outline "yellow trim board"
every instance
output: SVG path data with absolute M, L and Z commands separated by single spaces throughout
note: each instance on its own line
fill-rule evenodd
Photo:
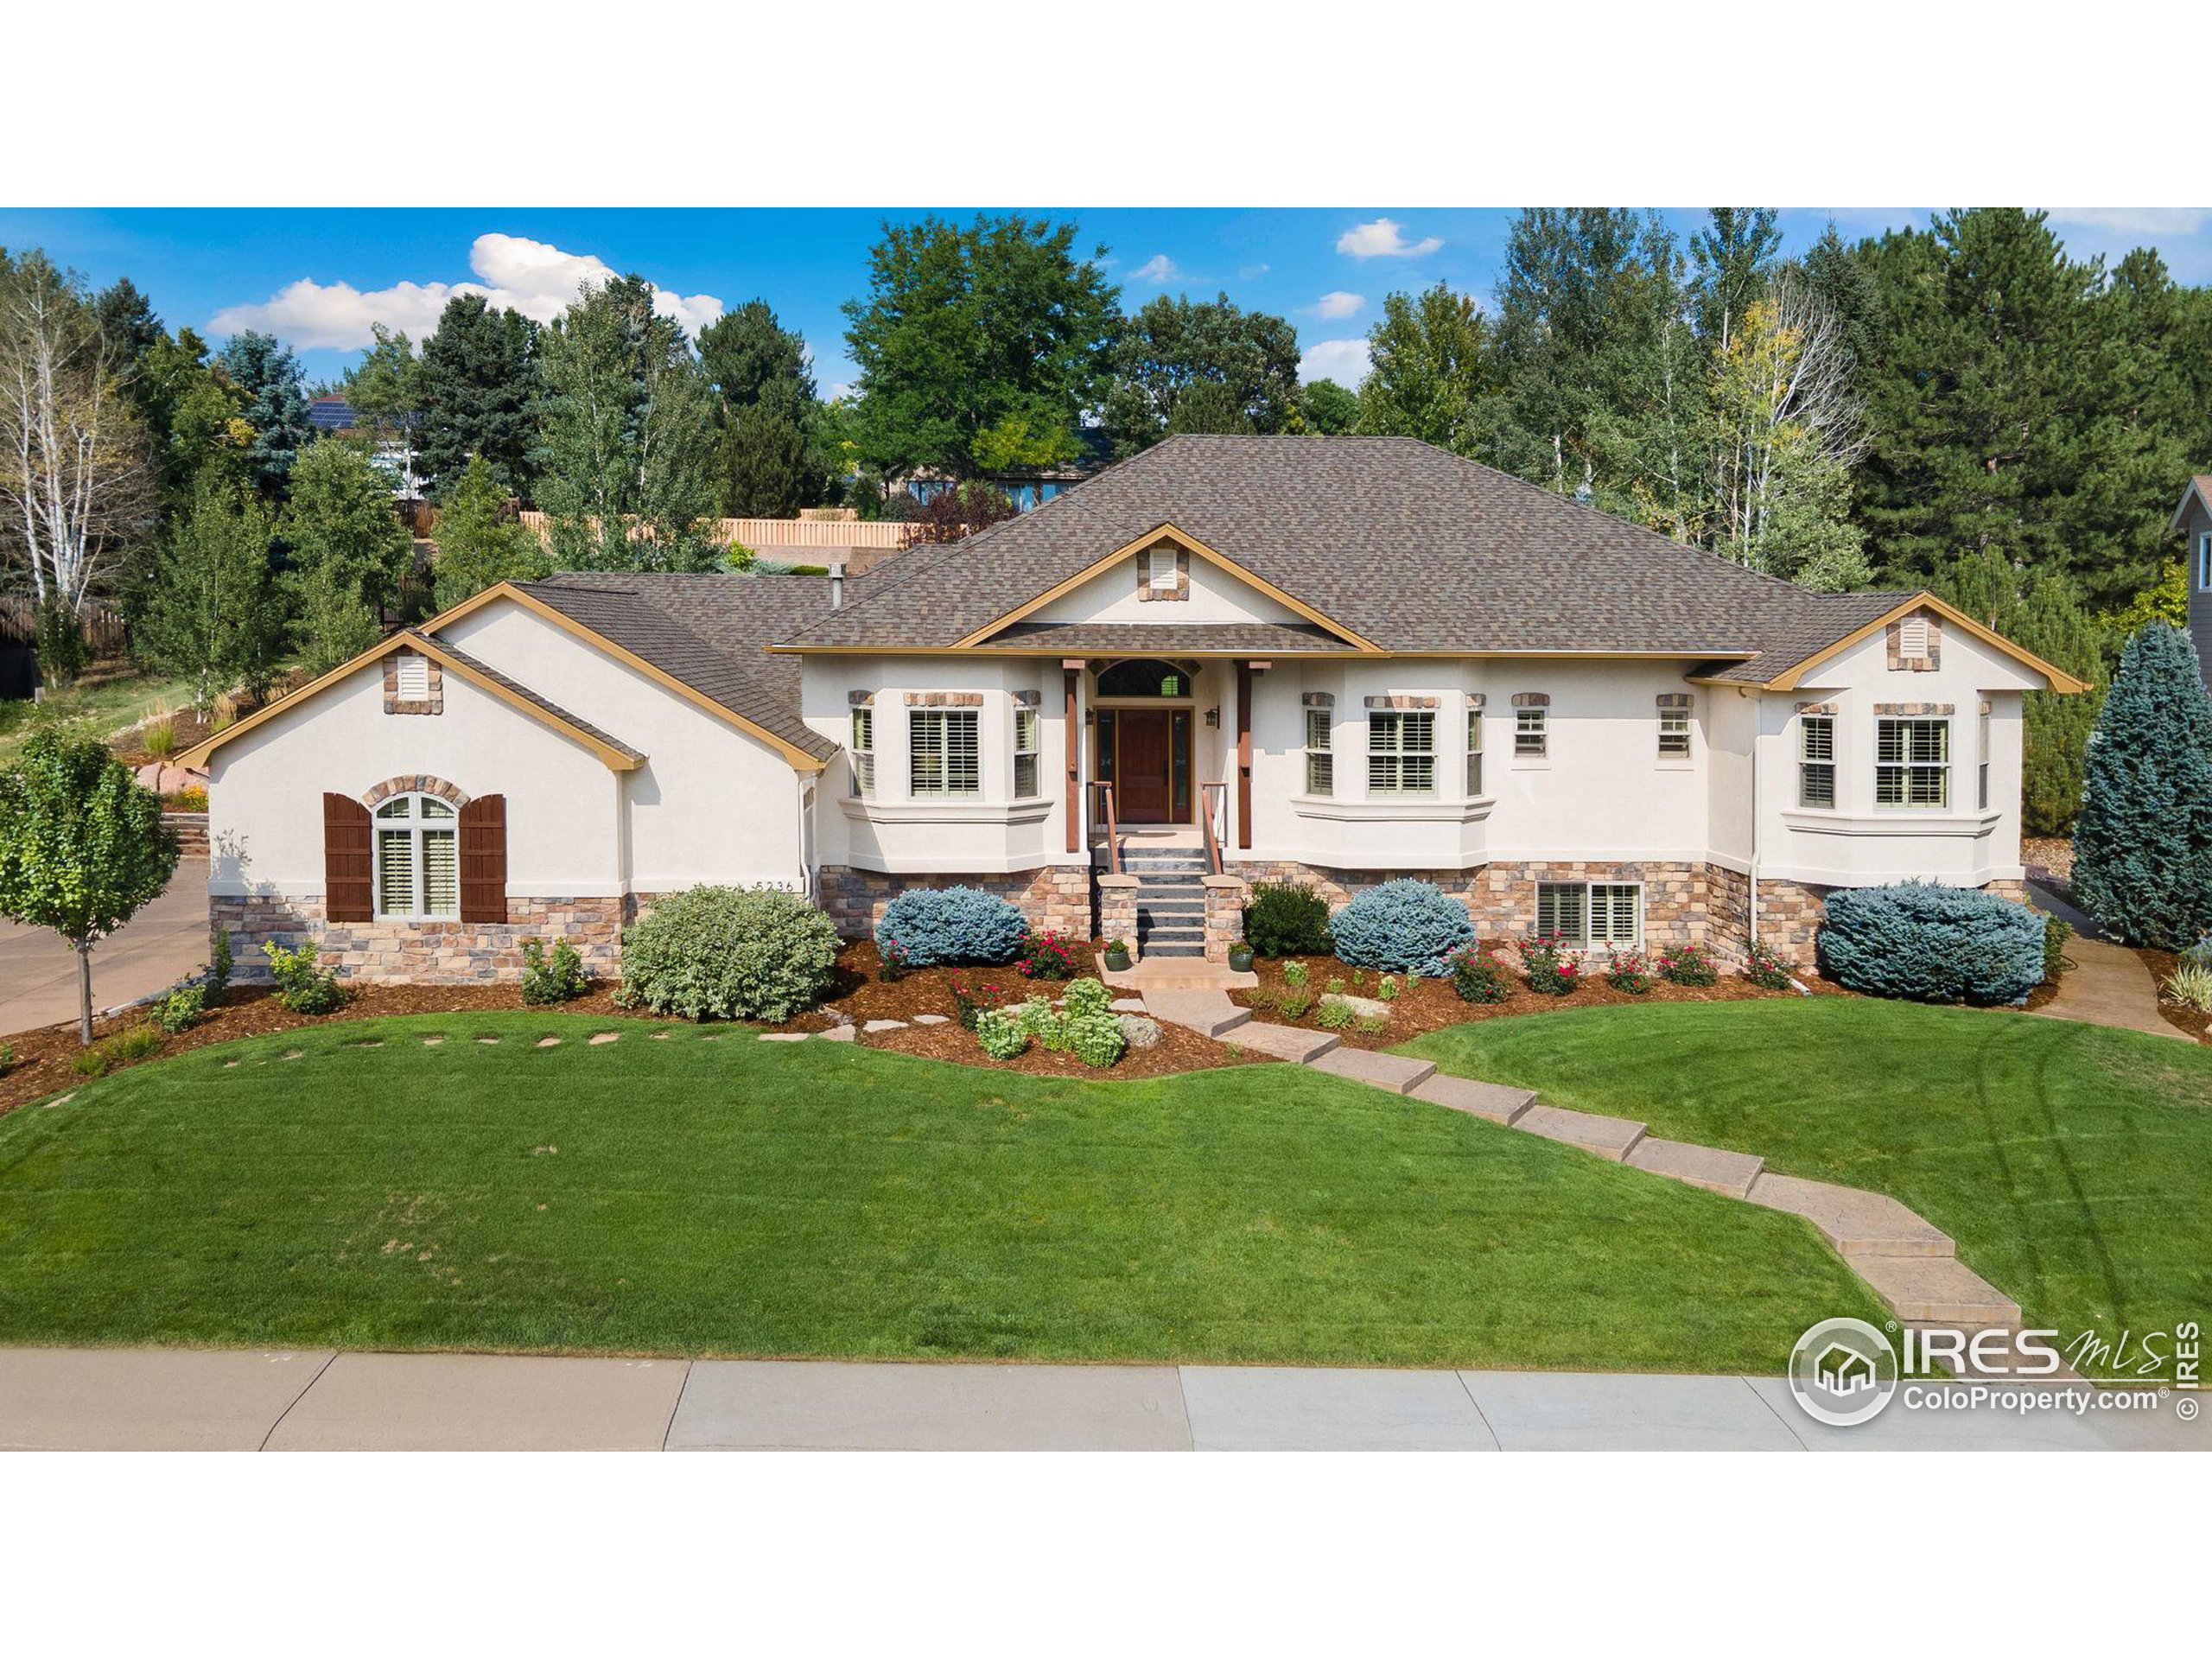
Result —
M 182 753 L 179 765 L 201 770 L 214 750 L 318 694 L 323 690 L 405 647 L 427 657 L 474 686 L 590 750 L 604 764 L 617 772 L 635 770 L 644 762 L 505 685 L 432 639 L 412 629 L 401 629 L 353 658 Z
M 2074 694 L 2088 690 L 2088 684 L 2016 645 L 1932 594 L 1923 591 L 1906 599 L 1892 609 L 1801 661 L 1779 676 L 1763 683 L 1765 690 L 1796 690 L 1811 670 L 1910 613 L 1923 608 L 1931 610 L 1987 645 L 2045 676 L 2054 693 Z
M 1088 567 L 957 642 L 952 649 L 972 648 L 1109 569 L 1120 561 L 1165 540 L 1227 572 L 1311 622 L 1330 630 L 1363 652 L 1378 652 L 1381 648 L 1234 561 L 1176 528 L 1172 523 L 1164 523 L 1096 561 Z

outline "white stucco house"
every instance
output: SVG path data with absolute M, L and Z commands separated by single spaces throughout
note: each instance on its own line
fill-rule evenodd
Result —
M 500 585 L 378 647 L 207 742 L 187 759 L 211 774 L 211 914 L 249 968 L 263 939 L 313 939 L 349 975 L 455 981 L 513 972 L 524 937 L 563 932 L 602 971 L 618 965 L 620 927 L 662 893 L 700 883 L 784 883 L 813 893 L 855 936 L 906 886 L 966 883 L 1003 893 L 1042 925 L 1130 939 L 1147 957 L 1225 955 L 1249 881 L 1297 878 L 1338 897 L 1396 874 L 1418 874 L 1462 897 L 1486 941 L 1557 930 L 1592 946 L 1699 944 L 1735 959 L 1754 941 L 1806 961 L 1828 889 L 1916 877 L 2018 893 L 2022 696 L 2080 683 L 1925 593 L 1808 594 L 1410 439 L 1174 437 L 1029 512 L 955 544 L 912 548 L 855 579 L 596 573 Z

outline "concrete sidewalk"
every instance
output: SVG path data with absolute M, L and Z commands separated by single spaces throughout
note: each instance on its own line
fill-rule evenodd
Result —
M 1802 1414 L 1781 1378 L 1244 1367 L 948 1364 L 658 1360 L 238 1351 L 0 1349 L 0 1450 L 1309 1450 L 1313 1451 L 1723 1450 L 2187 1450 L 2212 1448 L 2212 1424 L 2180 1421 L 2172 1395 L 2156 1411 L 2019 1414 L 1990 1408 L 1912 1411 L 1899 1401 L 1862 1428 L 1826 1429 Z

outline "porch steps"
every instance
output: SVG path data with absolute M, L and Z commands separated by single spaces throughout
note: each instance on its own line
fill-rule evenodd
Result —
M 1179 845 L 1148 846 L 1137 842 L 1123 844 L 1122 872 L 1136 879 L 1136 945 L 1140 957 L 1197 959 L 1204 958 L 1206 860 L 1203 849 Z M 1103 863 L 1103 853 L 1094 863 Z

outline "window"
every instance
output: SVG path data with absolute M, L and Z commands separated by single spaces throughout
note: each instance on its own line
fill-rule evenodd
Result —
M 981 795 L 980 713 L 973 709 L 918 709 L 910 711 L 910 793 L 916 798 L 976 797 Z
M 1977 804 L 1980 810 L 1986 810 L 1990 804 L 1991 728 L 1991 714 L 1985 707 L 1979 714 L 1977 722 Z
M 1915 616 L 1904 620 L 1899 624 L 1898 645 L 1900 657 L 1908 660 L 1926 658 L 1929 655 L 1929 634 L 1928 620 L 1923 617 Z
M 1538 883 L 1536 930 L 1540 936 L 1556 936 L 1575 947 L 1633 947 L 1640 938 L 1641 887 L 1632 883 Z
M 1688 759 L 1691 754 L 1689 712 L 1687 709 L 1669 707 L 1659 710 L 1658 755 L 1663 759 Z
M 1832 809 L 1835 806 L 1835 758 L 1833 715 L 1807 715 L 1800 716 L 1801 746 L 1799 805 L 1805 808 Z
M 1466 792 L 1471 797 L 1481 796 L 1482 791 L 1483 729 L 1483 710 L 1471 708 L 1466 713 Z
M 1099 674 L 1098 696 L 1108 698 L 1179 697 L 1191 696 L 1192 687 L 1188 676 L 1171 663 L 1155 660 L 1137 660 L 1117 663 Z
M 460 912 L 457 814 L 451 804 L 433 796 L 410 794 L 394 797 L 378 806 L 375 814 L 375 914 L 379 919 L 457 918 Z
M 1017 704 L 1014 714 L 1014 794 L 1017 798 L 1028 798 L 1039 794 L 1039 714 L 1036 708 Z
M 1434 715 L 1432 711 L 1371 711 L 1369 715 L 1369 794 L 1433 795 L 1435 783 Z
M 1548 754 L 1548 709 L 1541 707 L 1522 707 L 1516 709 L 1514 753 L 1516 759 L 1541 759 Z
M 396 700 L 406 702 L 424 702 L 429 700 L 429 660 L 419 654 L 401 654 L 397 660 L 395 693 Z
M 1306 735 L 1306 789 L 1309 796 L 1327 797 L 1333 794 L 1332 710 L 1325 709 L 1309 709 L 1305 711 Z
M 1948 806 L 1948 721 L 1942 720 L 1884 718 L 1877 721 L 1876 801 L 1877 806 L 1941 809 Z
M 2200 536 L 2197 550 L 2197 587 L 2200 591 L 2212 592 L 2212 532 Z
M 852 769 L 854 794 L 860 798 L 873 798 L 875 786 L 875 760 L 873 727 L 873 709 L 858 707 L 851 711 L 850 738 L 849 747 Z

